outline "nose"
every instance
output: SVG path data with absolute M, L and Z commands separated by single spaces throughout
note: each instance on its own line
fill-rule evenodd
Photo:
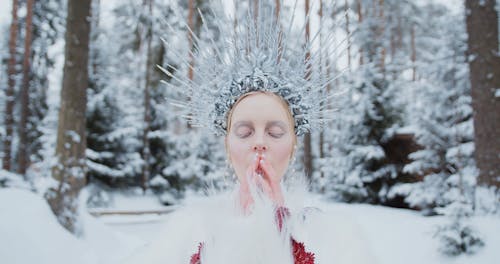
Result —
M 253 145 L 253 151 L 258 153 L 262 153 L 265 152 L 268 148 L 265 137 L 265 131 L 258 130 L 257 132 L 256 130 L 256 134 L 254 138 Z
M 254 151 L 259 152 L 263 152 L 267 150 L 267 146 L 263 144 L 259 143 L 257 144 L 255 144 L 253 148 Z

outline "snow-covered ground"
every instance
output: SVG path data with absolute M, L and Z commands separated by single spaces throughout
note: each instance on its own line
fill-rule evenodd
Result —
M 136 248 L 153 239 L 169 215 L 103 216 L 96 218 L 87 214 L 83 215 L 85 234 L 81 239 L 71 235 L 58 224 L 46 202 L 39 196 L 26 190 L 0 188 L 0 263 L 10 264 L 15 263 L 53 264 L 62 263 L 108 263 L 118 263 L 129 255 Z M 424 217 L 413 211 L 366 205 L 352 205 L 333 203 L 328 203 L 325 208 L 334 213 L 349 215 L 357 221 L 380 264 L 384 264 L 461 263 L 489 264 L 498 263 L 500 256 L 500 218 L 496 216 L 473 217 L 472 222 L 482 234 L 486 244 L 476 255 L 454 258 L 444 257 L 437 252 L 437 241 L 431 237 L 435 226 L 445 220 L 441 217 Z M 119 209 L 156 209 L 161 208 L 153 197 L 133 198 L 119 197 L 114 205 Z
M 26 263 L 41 264 L 73 263 L 77 264 L 104 263 L 116 263 L 124 252 L 130 251 L 142 244 L 142 240 L 130 235 L 118 232 L 87 214 L 82 215 L 85 231 L 83 238 L 76 238 L 59 225 L 47 203 L 39 196 L 26 190 L 18 189 L 0 189 L 0 263 L 9 264 L 22 264 Z

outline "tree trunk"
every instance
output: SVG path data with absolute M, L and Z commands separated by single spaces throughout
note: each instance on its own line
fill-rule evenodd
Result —
M 348 0 L 345 0 L 345 7 L 344 5 L 345 17 L 346 22 L 345 26 L 347 41 L 347 51 L 348 69 L 350 73 L 352 67 L 351 64 L 351 47 L 350 30 L 349 17 L 348 10 L 349 12 Z
M 17 39 L 18 23 L 19 23 L 17 14 L 18 6 L 18 0 L 12 0 L 12 19 L 10 29 L 9 50 L 8 73 L 8 85 L 5 93 L 6 97 L 5 121 L 5 127 L 6 133 L 4 141 L 4 146 L 3 169 L 9 171 L 11 170 L 11 144 L 13 137 L 14 115 L 13 117 L 14 99 L 15 84 L 16 66 L 16 45 Z
M 100 73 L 98 57 L 100 56 L 98 49 L 94 43 L 98 41 L 99 34 L 100 12 L 101 7 L 100 0 L 93 0 L 91 10 L 92 21 L 91 24 L 91 30 L 89 56 L 89 63 L 91 63 L 91 66 L 89 74 L 91 82 L 96 83 L 97 85 L 99 75 Z
M 328 48 L 324 49 L 326 54 L 323 54 L 323 24 L 324 26 L 323 19 L 323 0 L 320 0 L 319 5 L 319 10 L 318 14 L 319 18 L 319 26 L 320 30 L 319 35 L 319 50 L 320 54 L 319 63 L 319 71 L 322 75 L 324 71 L 328 71 Z M 325 142 L 325 133 L 322 129 L 319 133 L 319 158 L 322 159 L 325 157 L 325 152 L 324 148 Z M 329 94 L 329 90 L 327 87 L 326 92 L 321 91 L 319 96 L 324 96 Z M 320 178 L 323 179 L 325 175 L 324 175 L 323 171 L 320 171 Z M 320 190 L 321 193 L 324 193 L 324 185 Z M 324 104 L 329 102 L 321 102 L 321 106 L 324 107 Z M 323 62 L 323 58 L 325 58 L 325 62 Z M 326 78 L 329 78 L 328 73 Z M 321 115 L 320 118 L 324 118 Z
M 59 112 L 56 153 L 59 163 L 51 169 L 53 178 L 59 182 L 59 186 L 48 191 L 47 198 L 52 209 L 57 216 L 60 223 L 71 232 L 78 235 L 82 231 L 78 221 L 78 196 L 81 189 L 85 185 L 86 163 L 85 155 L 86 145 L 85 129 L 86 97 L 86 90 L 88 86 L 88 61 L 90 26 L 90 16 L 91 0 L 68 0 L 65 40 L 65 57 L 61 95 L 61 102 Z
M 251 2 L 253 2 L 254 18 L 256 19 L 258 17 L 259 11 L 259 0 L 254 0 Z
M 189 48 L 191 51 L 189 54 L 189 62 L 190 66 L 188 70 L 188 79 L 192 81 L 194 77 L 194 73 L 193 69 L 194 65 L 194 59 L 193 55 L 194 43 L 193 45 L 194 39 L 193 41 L 194 36 L 192 35 L 194 32 L 194 11 L 195 7 L 194 0 L 189 0 L 188 5 L 188 25 L 191 30 L 192 31 L 188 31 L 188 44 Z
M 323 42 L 323 29 L 323 0 L 320 0 L 319 5 L 320 5 L 318 14 L 319 18 L 319 26 L 320 30 L 319 35 L 319 46 L 320 46 L 319 50 L 320 54 L 319 63 L 319 73 L 323 73 L 324 70 L 323 65 L 323 56 L 326 56 L 326 54 L 322 54 Z M 320 158 L 324 158 L 324 132 L 325 131 L 321 130 L 319 136 L 319 152 Z M 321 177 L 323 177 L 323 173 L 321 173 Z M 321 104 L 323 105 L 323 101 Z
M 280 21 L 281 4 L 281 0 L 275 0 L 275 16 L 277 25 L 280 27 L 280 33 L 278 41 L 278 52 L 277 61 L 280 62 L 282 55 L 283 50 L 282 45 L 282 36 L 281 31 L 282 33 L 282 27 Z
M 281 0 L 275 0 L 275 16 L 278 20 L 280 16 L 281 6 Z
M 18 161 L 18 167 L 17 169 L 18 173 L 24 175 L 28 166 L 29 160 L 27 133 L 27 120 L 30 114 L 29 109 L 30 100 L 29 99 L 30 77 L 31 70 L 30 67 L 31 47 L 32 37 L 32 28 L 33 8 L 34 0 L 27 0 L 27 11 L 26 18 L 25 37 L 23 63 L 23 80 L 21 92 L 21 116 L 19 126 L 19 138 Z
M 362 25 L 363 21 L 363 17 L 362 8 L 361 0 L 357 0 L 357 4 L 358 20 L 358 24 L 361 25 Z M 363 49 L 361 48 L 359 48 L 359 56 L 360 56 L 359 60 L 359 64 L 362 65 L 364 64 L 363 51 Z
M 152 40 L 152 21 L 148 26 L 146 35 L 147 41 L 146 60 L 145 71 L 144 98 L 144 120 L 143 143 L 143 150 L 142 157 L 143 155 L 144 164 L 141 184 L 144 194 L 148 186 L 147 182 L 150 177 L 150 168 L 149 161 L 151 153 L 148 135 L 151 128 L 151 101 L 150 97 L 151 75 L 151 68 L 152 52 L 151 48 Z M 147 0 L 144 4 L 148 5 L 149 13 L 152 20 L 152 10 L 153 0 Z
M 311 179 L 312 175 L 313 163 L 312 156 L 311 137 L 311 133 L 307 132 L 304 136 L 304 170 L 307 177 Z M 309 16 L 309 0 L 305 0 L 305 15 L 307 19 L 305 29 L 305 34 L 306 46 L 310 39 L 310 28 L 308 14 Z M 310 52 L 307 52 L 306 55 L 305 62 L 307 65 L 307 70 L 305 78 L 309 79 L 311 75 Z
M 466 21 L 468 36 L 468 49 L 471 87 L 474 125 L 475 157 L 477 165 L 480 170 L 478 184 L 500 186 L 500 75 L 500 65 L 498 32 L 498 15 L 495 9 L 495 0 L 489 0 L 479 1 L 475 0 L 465 0 L 466 12 Z
M 412 71 L 412 81 L 416 81 L 416 54 L 415 35 L 415 26 L 416 25 L 412 24 L 411 29 L 411 53 Z
M 380 70 L 384 75 L 385 77 L 385 65 L 386 49 L 383 42 L 384 40 L 385 25 L 384 8 L 384 0 L 378 0 L 379 8 L 378 12 L 379 11 L 378 15 L 379 21 L 377 37 L 378 37 L 380 42 L 379 45 L 380 50 L 379 65 Z
M 390 32 L 390 52 L 391 58 L 390 56 L 391 63 L 395 64 L 394 63 L 396 50 L 395 45 L 395 34 L 394 29 L 391 29 Z

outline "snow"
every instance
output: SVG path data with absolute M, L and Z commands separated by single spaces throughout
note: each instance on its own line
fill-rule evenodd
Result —
M 378 206 L 364 205 L 331 204 L 330 209 L 340 214 L 349 214 L 358 222 L 368 240 L 368 244 L 372 247 L 372 250 L 379 263 L 389 264 L 392 263 L 418 264 L 423 263 L 451 263 L 455 264 L 464 263 L 488 264 L 496 263 L 500 255 L 497 249 L 500 245 L 500 218 L 497 216 L 477 216 L 472 219 L 472 224 L 479 229 L 481 235 L 483 235 L 486 246 L 479 251 L 477 255 L 467 256 L 461 256 L 454 258 L 446 257 L 442 255 L 437 251 L 438 246 L 438 240 L 432 237 L 437 225 L 443 223 L 447 220 L 442 216 L 424 217 L 417 212 L 401 209 L 395 209 Z
M 70 262 L 79 264 L 118 263 L 145 243 L 153 240 L 168 218 L 168 215 L 107 216 L 97 218 L 83 214 L 85 232 L 82 238 L 76 238 L 60 226 L 43 198 L 27 190 L 4 188 L 0 190 L 0 254 L 3 263 L 20 263 L 53 264 Z M 437 225 L 447 220 L 441 216 L 425 217 L 414 211 L 359 204 L 348 204 L 325 202 L 325 208 L 332 213 L 346 216 L 358 222 L 360 229 L 378 262 L 376 263 L 391 264 L 449 263 L 453 264 L 470 263 L 485 264 L 496 263 L 500 255 L 498 251 L 500 244 L 500 217 L 492 215 L 472 217 L 471 222 L 483 237 L 486 244 L 476 255 L 469 255 L 452 258 L 443 256 L 437 251 L 438 241 L 432 237 Z M 130 195 L 126 195 L 115 197 L 115 205 L 123 209 L 154 208 L 157 201 L 147 196 L 141 199 Z
M 12 1 L 10 0 L 0 0 L 0 27 L 4 25 L 10 24 L 12 7 Z
M 159 199 L 157 196 L 150 193 L 149 192 L 144 195 L 142 193 L 142 188 L 135 188 L 124 192 L 112 192 L 110 195 L 111 204 L 105 208 L 91 208 L 94 209 L 101 209 L 130 211 L 145 210 L 159 210 L 166 208 L 159 203 Z
M 0 255 L 3 263 L 28 263 L 47 264 L 68 263 L 85 264 L 108 263 L 119 260 L 123 256 L 123 252 L 129 251 L 142 244 L 140 240 L 120 234 L 109 228 L 99 221 L 86 214 L 83 215 L 84 229 L 84 234 L 82 238 L 77 238 L 64 229 L 57 221 L 50 208 L 43 198 L 29 191 L 17 189 L 0 189 Z
M 169 186 L 169 184 L 167 180 L 159 175 L 157 175 L 154 177 L 149 181 L 150 185 L 150 186 L 165 187 Z
M 75 131 L 73 130 L 69 130 L 67 131 L 66 132 L 66 136 L 68 136 L 71 140 L 71 141 L 75 143 L 79 143 L 81 139 L 80 138 L 79 134 Z
M 473 153 L 472 113 L 467 62 L 458 55 L 458 63 L 452 62 L 452 54 L 465 54 L 466 32 L 463 20 L 463 0 L 416 0 L 405 7 L 415 6 L 417 23 L 417 34 L 423 37 L 418 41 L 418 80 L 411 84 L 402 81 L 411 78 L 411 70 L 400 69 L 405 76 L 390 85 L 412 88 L 412 92 L 397 93 L 394 97 L 384 95 L 381 100 L 407 100 L 410 113 L 404 116 L 406 123 L 401 127 L 395 126 L 387 131 L 413 135 L 424 148 L 411 154 L 412 162 L 404 167 L 404 172 L 417 173 L 446 167 L 459 168 L 459 172 L 428 175 L 423 182 L 400 184 L 387 191 L 387 197 L 405 196 L 410 206 L 432 205 L 450 195 L 456 195 L 456 189 L 447 194 L 444 189 L 461 174 L 467 186 L 474 186 L 474 166 L 468 164 Z M 137 245 L 151 240 L 169 216 L 157 214 L 100 216 L 96 218 L 83 214 L 84 238 L 76 238 L 60 227 L 43 198 L 28 191 L 34 189 L 41 193 L 58 183 L 52 178 L 39 175 L 50 175 L 50 170 L 57 162 L 54 154 L 64 55 L 64 40 L 61 35 L 48 48 L 47 56 L 56 63 L 47 68 L 47 102 L 49 109 L 42 125 L 38 127 L 43 134 L 42 162 L 32 163 L 26 178 L 33 180 L 33 184 L 26 184 L 20 175 L 0 170 L 0 185 L 26 190 L 0 189 L 0 263 L 68 263 L 97 263 L 112 262 L 124 257 Z M 117 0 L 102 1 L 100 28 L 104 37 L 96 42 L 103 60 L 101 77 L 106 90 L 89 98 L 90 103 L 104 109 L 103 101 L 106 96 L 115 97 L 116 105 L 123 113 L 116 116 L 116 124 L 110 124 L 111 130 L 102 137 L 110 141 L 123 141 L 125 155 L 120 159 L 116 152 L 87 149 L 88 164 L 90 169 L 113 178 L 137 175 L 144 163 L 138 150 L 142 143 L 136 136 L 142 134 L 141 96 L 143 91 L 137 88 L 136 79 L 141 80 L 142 51 L 135 52 L 127 46 L 132 40 L 136 12 L 123 14 L 129 20 L 119 20 L 113 10 L 121 3 Z M 417 212 L 364 205 L 328 204 L 331 211 L 356 216 L 381 263 L 492 263 L 500 254 L 491 249 L 500 246 L 499 239 L 491 234 L 500 234 L 498 217 L 476 216 L 471 221 L 484 235 L 486 246 L 476 255 L 452 259 L 444 257 L 437 252 L 437 240 L 432 238 L 434 228 L 446 220 L 442 217 L 423 217 Z M 215 163 L 225 157 L 221 147 L 195 133 L 185 135 L 179 120 L 182 112 L 171 112 L 170 106 L 159 100 L 154 104 L 159 128 L 148 134 L 150 139 L 160 141 L 168 146 L 166 154 L 154 156 L 156 162 L 170 161 L 157 167 L 150 185 L 160 187 L 170 183 L 165 179 L 196 180 L 204 185 L 206 179 L 221 179 L 223 173 Z M 324 163 L 326 172 L 337 171 L 322 179 L 321 187 L 332 186 L 336 175 L 340 175 L 353 193 L 366 191 L 363 180 L 377 180 L 376 173 L 363 174 L 363 165 L 348 167 L 357 158 L 380 160 L 385 157 L 384 150 L 377 145 L 355 142 L 348 136 L 359 135 L 363 140 L 366 127 L 354 126 L 331 131 L 345 137 L 332 137 L 333 151 L 346 150 Z M 127 193 L 103 192 L 107 207 L 89 208 L 90 212 L 143 210 L 148 211 L 165 209 L 159 201 L 176 205 L 178 197 L 175 192 L 166 192 L 159 197 L 150 193 L 144 195 L 139 190 Z M 370 108 L 373 98 L 349 89 L 354 104 L 360 104 L 338 120 L 356 124 L 363 122 L 361 113 Z M 500 206 L 493 190 L 479 188 L 475 195 L 476 213 L 483 214 L 500 212 Z M 0 31 L 7 36 L 11 17 L 11 0 L 0 0 Z M 167 37 L 173 48 L 166 55 L 171 62 L 172 52 L 185 53 L 185 34 L 179 33 Z M 424 3 L 443 3 L 448 8 L 445 15 L 430 19 L 438 7 L 425 7 Z M 351 43 L 354 51 L 364 44 L 372 44 L 371 38 L 357 37 Z M 155 17 L 167 17 L 170 24 L 177 25 L 185 13 L 176 7 L 180 17 L 155 14 Z M 100 159 L 114 158 L 125 165 L 107 167 Z M 334 60 L 341 69 L 347 64 L 345 54 Z M 174 91 L 152 96 L 179 99 Z M 73 131 L 67 131 L 73 142 L 80 142 L 80 137 Z M 357 84 L 371 79 L 353 74 Z M 122 6 L 132 9 L 142 4 L 127 3 Z M 500 98 L 500 88 L 496 87 L 492 92 L 496 98 Z M 311 22 L 313 33 L 318 21 L 315 15 Z M 198 179 L 199 175 L 204 175 L 207 168 L 211 171 L 205 179 Z M 234 2 L 226 0 L 230 15 Z M 377 173 L 384 174 L 392 168 L 383 168 Z M 18 15 L 24 16 L 27 9 L 21 8 Z M 340 84 L 351 87 L 351 83 L 340 80 Z M 3 48 L 1 52 L 6 59 L 8 49 Z M 303 25 L 303 14 L 296 22 Z M 170 1 L 163 1 L 165 5 L 177 5 Z M 310 11 L 316 14 L 317 2 Z M 468 60 L 476 59 L 475 55 L 469 55 Z M 353 29 L 362 33 L 363 27 Z M 357 55 L 353 54 L 353 61 L 358 61 Z M 457 123 L 452 122 L 463 119 L 468 121 Z M 347 157 L 337 161 L 340 154 Z M 163 30 L 160 37 L 170 32 Z M 446 156 L 439 158 L 441 150 Z M 197 193 L 189 187 L 187 192 Z M 339 35 L 338 40 L 342 41 L 344 35 Z M 2 46 L 7 47 L 7 37 Z M 378 113 L 371 113 L 375 119 Z M 178 139 L 173 135 L 182 134 Z M 185 74 L 185 68 L 179 74 Z M 423 122 L 415 121 L 419 117 Z
M 20 188 L 24 189 L 28 189 L 30 188 L 29 184 L 26 183 L 21 175 L 14 173 L 1 169 L 0 170 L 0 186 L 6 186 Z
M 464 8 L 464 1 L 458 0 L 429 0 L 429 2 L 436 2 L 444 5 L 453 13 L 460 13 Z

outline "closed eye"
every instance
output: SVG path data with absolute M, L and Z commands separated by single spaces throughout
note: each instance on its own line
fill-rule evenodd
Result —
M 285 134 L 283 133 L 277 133 L 269 132 L 269 135 L 274 138 L 280 138 Z
M 280 126 L 278 125 L 273 125 L 268 129 L 268 133 L 271 137 L 276 138 L 280 138 L 284 135 L 286 131 Z
M 246 138 L 250 136 L 253 132 L 253 131 L 254 130 L 247 126 L 241 126 L 237 128 L 235 133 L 237 137 L 242 138 Z
M 249 137 L 252 133 L 251 131 L 249 132 L 237 134 L 238 137 L 241 138 L 245 138 Z

